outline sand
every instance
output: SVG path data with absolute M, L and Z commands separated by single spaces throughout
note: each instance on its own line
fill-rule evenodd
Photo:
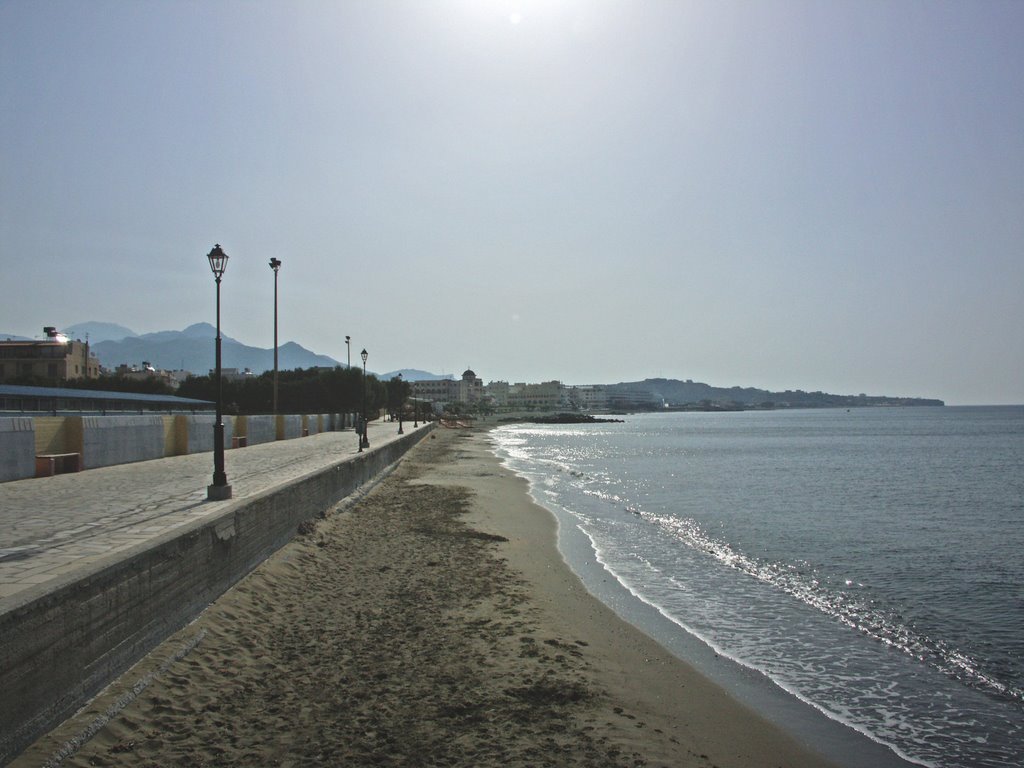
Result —
M 556 550 L 554 518 L 529 500 L 526 483 L 499 465 L 481 430 L 437 429 L 371 490 L 305 525 L 300 535 L 107 689 L 85 709 L 31 747 L 12 765 L 157 766 L 782 766 L 793 768 L 828 765 L 614 614 L 585 590 Z

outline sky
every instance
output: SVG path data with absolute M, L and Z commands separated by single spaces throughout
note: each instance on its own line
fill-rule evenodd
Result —
M 376 372 L 410 368 L 457 375 L 471 367 L 484 381 L 606 383 L 661 377 L 781 390 L 943 398 L 949 404 L 1024 403 L 1024 1 L 912 0 L 386 0 L 277 2 L 269 0 L 0 0 L 0 332 L 41 337 L 43 327 L 106 320 L 145 334 L 215 320 L 215 284 L 205 256 L 216 242 L 230 257 L 221 287 L 223 333 L 255 347 L 273 346 L 274 282 L 268 259 L 278 258 L 279 337 L 344 362 L 346 334 Z

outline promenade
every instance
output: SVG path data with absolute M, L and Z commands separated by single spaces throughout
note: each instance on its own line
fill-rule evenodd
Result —
M 400 436 L 397 422 L 375 422 L 369 426 L 369 449 L 359 453 L 355 432 L 329 432 L 225 451 L 225 467 L 233 498 L 222 501 L 206 500 L 213 469 L 212 451 L 0 484 L 0 689 L 8 694 L 0 699 L 0 765 L 65 717 L 157 644 L 193 618 L 231 586 L 294 537 L 301 524 L 377 478 L 430 428 L 408 426 Z
M 44 478 L 22 480 L 0 484 L 0 615 L 22 601 L 18 598 L 65 582 L 89 571 L 90 564 L 137 547 L 186 525 L 221 513 L 226 506 L 286 484 L 358 454 L 358 440 L 353 431 L 330 432 L 225 451 L 225 469 L 234 494 L 232 500 L 212 502 L 205 499 L 214 468 L 210 452 L 125 464 Z M 372 450 L 398 439 L 398 423 L 370 422 L 368 435 Z M 407 434 L 415 431 L 410 423 L 403 425 Z

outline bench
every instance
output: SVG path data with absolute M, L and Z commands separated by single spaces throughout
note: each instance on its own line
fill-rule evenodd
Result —
M 59 453 L 57 454 L 41 454 L 35 456 L 35 477 L 49 477 L 60 473 L 77 472 L 81 471 L 81 453 Z

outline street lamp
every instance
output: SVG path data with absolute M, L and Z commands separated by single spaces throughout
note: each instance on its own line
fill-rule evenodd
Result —
M 223 400 L 222 385 L 220 313 L 220 289 L 221 279 L 226 267 L 228 257 L 217 243 L 208 255 L 208 260 L 216 281 L 216 330 L 215 353 L 215 373 L 217 385 L 216 408 L 216 422 L 214 426 L 214 465 L 213 482 L 208 487 L 208 500 L 223 500 L 230 499 L 232 495 L 232 488 L 227 482 L 224 466 L 224 427 L 222 417 L 222 404 Z
M 274 365 L 273 388 L 273 412 L 276 417 L 278 410 L 278 273 L 282 262 L 276 258 L 271 258 L 269 264 L 274 273 Z
M 398 400 L 399 426 L 398 433 L 399 435 L 404 434 L 403 425 L 403 410 L 404 402 L 403 379 L 402 373 L 397 373 L 398 383 L 398 392 L 399 396 Z
M 360 442 L 360 453 L 365 448 L 369 448 L 369 444 L 367 434 L 368 428 L 366 401 L 366 364 L 368 356 L 367 350 L 364 348 L 360 354 L 363 363 L 362 384 L 363 382 L 362 393 L 362 411 L 363 425 L 362 434 Z

